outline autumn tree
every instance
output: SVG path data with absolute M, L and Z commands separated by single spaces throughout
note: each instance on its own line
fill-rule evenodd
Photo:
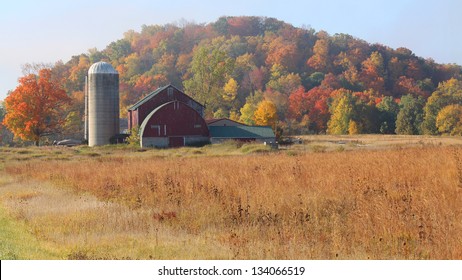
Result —
M 330 41 L 329 36 L 325 31 L 321 31 L 317 33 L 318 39 L 315 44 L 313 48 L 313 54 L 307 61 L 307 65 L 317 71 L 323 72 L 327 70 L 329 65 L 329 58 Z
M 339 95 L 334 100 L 331 106 L 331 111 L 332 115 L 328 123 L 328 134 L 349 134 L 350 123 L 353 119 L 354 109 L 354 99 L 350 91 L 346 91 Z M 356 126 L 357 131 L 357 123 Z
M 301 80 L 300 75 L 292 73 L 288 73 L 290 74 L 283 75 L 278 77 L 278 78 L 270 80 L 267 85 L 267 89 L 270 89 L 274 91 L 277 91 L 283 94 L 288 96 L 292 92 L 298 89 L 301 85 Z
M 193 59 L 189 70 L 192 77 L 184 82 L 185 91 L 194 98 L 200 102 L 207 105 L 206 109 L 209 114 L 218 110 L 223 103 L 223 93 L 224 81 L 226 81 L 226 77 L 232 73 L 234 66 L 234 60 L 227 56 L 225 52 L 217 48 L 206 46 L 199 46 L 194 52 Z
M 374 102 L 369 98 L 373 98 L 373 91 L 366 91 L 364 92 L 357 92 L 353 93 L 354 99 L 354 109 L 353 120 L 356 124 L 358 133 L 379 133 L 379 112 Z
M 348 134 L 353 135 L 359 134 L 360 132 L 359 126 L 358 125 L 356 121 L 352 120 L 350 120 L 349 123 L 348 130 Z
M 406 95 L 401 98 L 399 106 L 400 110 L 397 116 L 396 125 L 396 130 L 395 130 L 397 134 L 412 135 L 416 135 L 421 133 L 421 126 L 423 119 L 423 106 L 424 102 L 422 98 L 416 98 L 411 95 Z
M 253 118 L 256 108 L 256 107 L 253 103 L 249 102 L 246 102 L 240 110 L 241 116 L 240 114 L 239 122 L 249 125 L 253 125 L 255 124 L 254 117 Z
M 402 77 L 399 77 L 395 85 L 395 94 L 397 93 L 401 96 L 407 94 L 411 94 L 416 97 L 421 96 L 425 98 L 427 98 L 429 94 L 422 89 L 418 82 L 411 78 L 404 76 L 400 76 Z
M 391 96 L 386 96 L 376 106 L 379 112 L 379 132 L 383 134 L 394 134 L 396 127 L 396 121 L 399 110 L 399 106 L 393 99 Z
M 52 79 L 52 74 L 50 69 L 41 69 L 37 75 L 31 74 L 19 79 L 19 85 L 5 100 L 6 115 L 2 123 L 9 128 L 16 136 L 24 140 L 34 141 L 35 145 L 39 145 L 41 137 L 57 133 L 63 124 L 64 118 L 63 105 L 67 104 L 70 100 L 66 93 L 56 81 Z
M 128 56 L 128 55 L 132 53 L 131 45 L 129 41 L 126 39 L 121 39 L 116 41 L 109 44 L 105 51 L 106 54 L 109 58 L 111 60 L 111 64 L 115 67 L 117 67 L 119 63 L 123 62 L 124 58 Z
M 462 135 L 462 106 L 457 104 L 452 104 L 454 105 L 449 105 L 440 110 L 437 116 L 436 121 L 436 126 L 439 132 L 443 134 L 456 135 Z
M 311 74 L 308 77 L 304 78 L 302 82 L 304 87 L 309 90 L 320 85 L 321 85 L 322 81 L 324 80 L 325 74 L 321 72 L 315 72 Z
M 259 67 L 261 68 L 254 67 L 248 74 L 248 83 L 247 81 L 249 92 L 252 92 L 256 90 L 263 90 L 265 83 L 268 71 L 265 67 Z M 244 78 L 243 83 L 245 80 L 245 75 Z
M 328 104 L 332 89 L 318 86 L 306 92 L 303 87 L 300 87 L 290 95 L 289 100 L 289 113 L 288 111 L 289 118 L 295 121 L 292 126 L 293 130 L 302 132 L 306 131 L 321 132 L 325 132 L 330 115 Z
M 85 107 L 84 92 L 80 91 L 75 91 L 70 96 L 70 101 L 63 108 L 66 113 L 65 119 L 62 128 L 61 134 L 67 137 L 74 138 L 80 138 L 84 133 L 84 113 Z
M 276 105 L 272 102 L 267 100 L 263 100 L 263 101 L 259 103 L 256 110 L 255 111 L 254 115 L 255 123 L 256 125 L 267 126 L 271 126 L 275 132 L 278 118 Z
M 384 60 L 381 52 L 376 51 L 371 54 L 369 58 L 362 62 L 362 70 L 360 74 L 360 79 L 364 84 L 368 88 L 370 88 L 377 92 L 384 93 L 385 79 L 384 80 L 385 72 Z
M 82 88 L 85 80 L 85 75 L 86 77 L 89 67 L 91 66 L 89 58 L 85 55 L 80 55 L 78 64 L 71 68 L 69 78 L 71 82 L 75 85 L 74 89 L 76 90 L 77 89 Z
M 240 113 L 239 122 L 249 125 L 254 125 L 255 123 L 254 115 L 257 108 L 257 105 L 262 101 L 263 97 L 263 93 L 257 90 L 254 94 L 250 94 L 246 99 L 246 103 L 244 104 L 240 110 Z
M 223 88 L 223 99 L 226 101 L 233 101 L 236 97 L 238 89 L 238 85 L 236 81 L 232 78 L 230 78 Z
M 275 38 L 268 38 L 269 42 L 265 45 L 268 51 L 268 55 L 266 59 L 267 65 L 271 65 L 278 64 L 282 65 L 288 69 L 295 70 L 300 55 L 297 48 L 295 42 L 286 40 L 283 37 L 279 36 Z
M 277 113 L 279 120 L 286 119 L 286 116 L 288 112 L 289 102 L 289 95 L 284 94 L 278 91 L 275 91 L 271 89 L 267 89 L 263 94 L 265 100 L 272 102 L 276 107 Z
M 423 131 L 425 134 L 429 134 L 433 135 L 438 134 L 438 130 L 436 126 L 436 119 L 440 110 L 449 105 L 454 104 L 462 104 L 462 82 L 453 78 L 445 82 L 439 84 L 437 88 L 428 99 L 424 109 L 425 115 L 423 126 Z

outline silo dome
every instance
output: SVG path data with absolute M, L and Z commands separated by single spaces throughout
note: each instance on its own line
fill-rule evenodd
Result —
M 103 62 L 94 63 L 89 69 L 88 74 L 88 142 L 89 146 L 93 146 L 110 144 L 112 137 L 119 133 L 119 74 L 109 63 Z
M 112 65 L 106 62 L 99 62 L 95 63 L 89 68 L 88 75 L 93 74 L 118 74 L 118 73 L 112 66 Z

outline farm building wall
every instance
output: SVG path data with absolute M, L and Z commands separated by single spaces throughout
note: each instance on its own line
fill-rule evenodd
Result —
M 212 144 L 216 143 L 220 143 L 227 140 L 234 140 L 238 141 L 249 142 L 254 141 L 263 143 L 264 142 L 274 142 L 276 141 L 274 132 L 273 132 L 271 127 L 267 126 L 209 126 L 210 135 Z
M 210 140 L 211 144 L 217 144 L 222 143 L 226 141 L 230 141 L 230 140 L 242 142 L 248 142 L 267 143 L 273 143 L 275 142 L 275 138 L 241 138 L 233 137 L 227 138 L 211 137 Z
M 169 147 L 169 141 L 168 137 L 142 137 L 141 140 L 141 147 L 151 147 L 160 148 Z
M 176 147 L 188 145 L 197 145 L 209 142 L 209 131 L 204 119 L 198 112 L 183 102 L 177 101 L 171 101 L 158 107 L 147 115 L 140 127 L 141 147 Z

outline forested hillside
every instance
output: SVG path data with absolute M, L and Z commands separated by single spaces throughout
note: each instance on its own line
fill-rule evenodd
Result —
M 462 134 L 462 72 L 460 66 L 452 64 L 439 64 L 432 60 L 419 57 L 406 48 L 393 49 L 379 44 L 372 44 L 346 34 L 330 34 L 308 28 L 298 28 L 273 18 L 251 17 L 221 17 L 216 22 L 208 24 L 189 23 L 143 26 L 140 32 L 127 31 L 122 38 L 111 43 L 103 50 L 91 49 L 87 53 L 74 56 L 69 62 L 59 62 L 54 65 L 53 72 L 62 82 L 67 93 L 74 99 L 67 118 L 67 129 L 74 132 L 82 129 L 84 78 L 91 64 L 102 60 L 111 63 L 120 74 L 121 115 L 126 117 L 126 108 L 160 86 L 171 83 L 207 106 L 207 117 L 228 117 L 253 125 L 258 106 L 273 104 L 277 111 L 279 130 L 286 134 L 307 133 L 355 134 L 360 133 L 437 134 Z

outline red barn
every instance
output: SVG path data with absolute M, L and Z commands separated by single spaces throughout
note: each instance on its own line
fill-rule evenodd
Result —
M 171 85 L 169 85 L 153 92 L 142 99 L 130 108 L 128 112 L 128 128 L 130 129 L 139 126 L 139 130 L 142 147 L 174 147 L 200 145 L 210 142 L 208 126 L 203 118 L 204 106 Z

